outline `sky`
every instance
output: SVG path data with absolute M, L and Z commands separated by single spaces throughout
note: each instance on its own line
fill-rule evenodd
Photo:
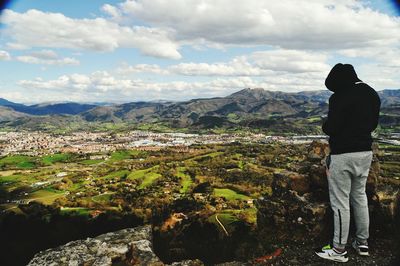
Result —
M 72 101 L 79 102 L 107 102 L 114 103 L 163 100 L 181 101 L 196 98 L 205 98 L 225 96 L 245 88 L 262 88 L 275 91 L 293 92 L 325 89 L 324 81 L 331 68 L 337 63 L 352 63 L 360 78 L 377 90 L 390 89 L 400 89 L 400 13 L 394 1 L 384 0 L 281 0 L 277 1 L 241 0 L 127 0 L 123 1 L 97 0 L 14 0 L 1 12 L 0 21 L 0 97 L 16 102 L 27 103 Z

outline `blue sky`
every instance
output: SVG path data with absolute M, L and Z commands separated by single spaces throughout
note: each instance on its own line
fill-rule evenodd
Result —
M 3 74 L 0 79 L 0 97 L 18 102 L 33 103 L 46 101 L 111 102 L 126 102 L 142 100 L 185 100 L 201 97 L 224 96 L 244 88 L 260 88 L 290 92 L 324 89 L 324 80 L 331 67 L 338 62 L 354 64 L 360 78 L 378 90 L 400 88 L 399 72 L 400 68 L 400 18 L 393 1 L 317 0 L 246 1 L 234 0 L 129 0 L 117 1 L 95 0 L 86 1 L 20 0 L 11 3 L 0 17 L 0 70 Z

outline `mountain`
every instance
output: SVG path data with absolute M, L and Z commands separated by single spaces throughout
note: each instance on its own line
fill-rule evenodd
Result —
M 5 99 L 4 98 L 0 98 L 0 106 L 2 106 L 14 108 L 14 107 L 17 108 L 25 106 L 25 105 L 17 103 L 12 102 Z
M 43 115 L 64 114 L 68 114 L 73 115 L 81 113 L 91 109 L 97 106 L 93 104 L 83 104 L 70 102 L 58 103 L 45 103 L 33 105 L 26 105 L 12 102 L 2 98 L 0 98 L 0 106 L 3 106 L 11 108 L 15 111 L 32 115 Z
M 220 97 L 193 99 L 179 102 L 162 101 L 142 102 L 137 102 L 108 106 L 98 106 L 89 110 L 78 114 L 82 119 L 89 122 L 108 122 L 117 123 L 124 122 L 140 124 L 160 124 L 175 128 L 191 128 L 195 129 L 221 127 L 233 128 L 236 127 L 271 127 L 272 124 L 278 129 L 289 127 L 291 128 L 296 127 L 294 120 L 299 117 L 303 119 L 310 116 L 319 116 L 323 113 L 327 113 L 327 103 L 326 103 L 331 93 L 323 91 L 293 93 L 275 92 L 257 88 L 253 89 L 247 88 L 224 97 Z M 288 121 L 278 121 L 281 117 L 286 117 Z
M 321 124 L 321 117 L 327 114 L 328 108 L 328 99 L 332 93 L 328 90 L 320 91 L 307 91 L 292 93 L 287 93 L 279 91 L 270 91 L 259 88 L 246 88 L 224 97 L 202 98 L 178 102 L 166 101 L 133 102 L 129 103 L 97 106 L 93 104 L 63 103 L 42 104 L 27 106 L 9 102 L 4 99 L 0 102 L 16 111 L 33 115 L 32 117 L 9 117 L 18 121 L 9 121 L 13 125 L 34 125 L 39 126 L 41 122 L 47 125 L 54 123 L 67 126 L 71 121 L 82 124 L 89 123 L 126 123 L 136 125 L 153 124 L 176 128 L 205 129 L 217 127 L 232 128 L 257 128 L 266 129 L 278 132 L 310 132 L 319 133 L 318 129 L 314 129 Z M 395 125 L 400 121 L 400 90 L 386 90 L 378 92 L 382 102 L 382 121 L 384 125 L 389 127 Z M 57 114 L 57 118 L 52 117 Z
M 165 102 L 161 103 L 157 102 L 133 102 L 119 105 L 109 106 L 99 106 L 87 111 L 80 114 L 81 117 L 87 121 L 94 122 L 92 121 L 122 122 L 120 121 L 143 122 L 150 122 L 156 119 L 160 116 L 159 112 L 164 108 L 170 104 L 170 102 Z
M 400 102 L 400 90 L 382 90 L 384 91 L 379 91 L 378 93 L 381 99 L 382 105 L 384 107 L 388 107 L 399 106 Z
M 66 103 L 42 104 L 28 106 L 28 109 L 24 112 L 34 115 L 41 115 L 62 114 L 69 114 L 73 115 L 81 113 L 96 107 L 96 105 L 75 103 L 71 102 L 73 103 Z
M 16 111 L 9 107 L 5 106 L 2 106 L 0 103 L 0 122 L 4 121 L 8 121 L 15 120 L 19 118 L 25 117 L 29 116 L 29 115 L 22 113 Z

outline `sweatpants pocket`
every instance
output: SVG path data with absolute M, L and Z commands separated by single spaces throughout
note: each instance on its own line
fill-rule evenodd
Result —
M 330 167 L 331 159 L 331 154 L 330 154 L 326 157 L 326 161 L 325 161 L 327 169 L 331 168 Z

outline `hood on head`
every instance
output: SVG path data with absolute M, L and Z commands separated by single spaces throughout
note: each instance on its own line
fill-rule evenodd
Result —
M 354 68 L 351 64 L 347 64 L 337 63 L 332 69 L 328 75 L 325 81 L 325 86 L 331 91 L 336 92 L 346 88 L 344 87 L 346 87 L 350 86 L 356 82 L 361 81 L 358 77 L 354 69 Z

